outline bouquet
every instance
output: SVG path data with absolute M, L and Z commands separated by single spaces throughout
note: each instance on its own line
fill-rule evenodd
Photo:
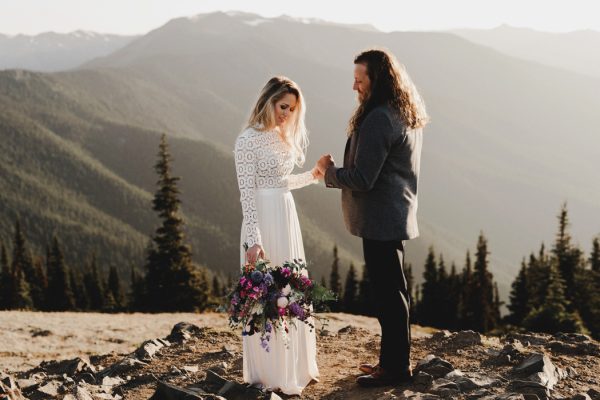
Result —
M 233 291 L 227 296 L 230 328 L 243 327 L 242 335 L 248 335 L 259 334 L 262 348 L 269 352 L 268 342 L 272 333 L 278 329 L 285 333 L 284 338 L 289 331 L 289 324 L 294 324 L 299 320 L 314 329 L 314 325 L 311 321 L 314 316 L 313 310 L 326 301 L 335 300 L 335 295 L 329 290 L 322 286 L 317 284 L 307 277 L 306 264 L 301 260 L 289 261 L 280 266 L 271 266 L 269 260 L 260 260 L 253 264 L 244 265 L 238 282 Z

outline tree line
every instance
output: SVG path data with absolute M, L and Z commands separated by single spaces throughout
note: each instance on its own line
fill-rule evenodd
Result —
M 454 261 L 448 269 L 442 254 L 436 255 L 433 247 L 430 248 L 424 265 L 422 283 L 415 285 L 412 265 L 406 265 L 404 271 L 408 282 L 411 322 L 443 329 L 456 330 L 469 329 L 484 333 L 491 333 L 512 330 L 526 330 L 551 333 L 562 332 L 589 333 L 596 338 L 600 338 L 600 238 L 594 237 L 589 257 L 574 243 L 568 231 L 569 224 L 567 207 L 564 203 L 558 216 L 559 225 L 555 240 L 549 252 L 542 243 L 540 250 L 522 261 L 521 268 L 512 284 L 508 305 L 509 315 L 501 316 L 500 310 L 504 303 L 500 300 L 497 284 L 490 270 L 488 242 L 483 233 L 479 235 L 474 256 L 467 250 L 464 264 L 459 272 Z M 368 269 L 364 266 L 362 277 L 358 278 L 356 268 L 351 264 L 342 284 L 337 248 L 334 246 L 332 266 L 328 281 L 323 275 L 320 282 L 336 294 L 338 301 L 330 304 L 331 311 L 367 315 L 373 315 L 370 306 L 375 295 L 369 281 Z
M 111 265 L 106 273 L 97 265 L 96 257 L 93 253 L 83 268 L 75 269 L 66 264 L 63 249 L 57 235 L 53 235 L 50 245 L 46 245 L 46 256 L 34 255 L 29 247 L 19 219 L 15 220 L 15 228 L 10 257 L 6 244 L 0 241 L 0 309 L 11 309 L 53 311 L 66 311 L 70 310 L 115 312 L 120 311 L 169 312 L 176 311 L 203 311 L 218 304 L 220 298 L 224 296 L 228 286 L 223 277 L 211 273 L 205 268 L 194 264 L 191 259 L 191 250 L 184 240 L 184 222 L 180 212 L 180 201 L 177 186 L 178 177 L 172 176 L 171 169 L 172 160 L 164 133 L 159 144 L 158 159 L 154 167 L 158 175 L 157 187 L 152 204 L 162 222 L 149 241 L 146 252 L 146 261 L 141 271 L 131 264 L 129 279 L 120 276 L 116 266 Z

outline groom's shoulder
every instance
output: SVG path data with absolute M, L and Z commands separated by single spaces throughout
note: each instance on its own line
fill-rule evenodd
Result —
M 388 104 L 384 104 L 376 107 L 372 109 L 369 113 L 366 118 L 378 124 L 384 124 L 391 127 L 395 130 L 402 127 L 403 123 L 401 118 L 398 112 L 394 110 Z

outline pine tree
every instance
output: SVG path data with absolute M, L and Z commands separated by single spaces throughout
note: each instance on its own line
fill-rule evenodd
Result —
M 158 212 L 162 223 L 153 236 L 153 245 L 147 254 L 145 286 L 147 296 L 145 304 L 149 311 L 203 311 L 208 305 L 209 290 L 206 278 L 197 266 L 192 263 L 190 247 L 184 243 L 184 222 L 180 212 L 179 190 L 176 183 L 180 178 L 171 175 L 171 159 L 165 134 L 162 134 L 159 147 L 158 160 L 154 166 L 159 178 L 157 184 L 158 188 L 153 199 L 153 209 Z
M 497 282 L 494 282 L 493 302 L 493 306 L 494 318 L 496 322 L 497 327 L 500 323 L 501 317 L 500 310 L 501 306 L 505 303 L 500 300 L 499 290 L 498 287 Z
M 448 278 L 448 299 L 446 303 L 446 310 L 448 317 L 448 322 L 447 329 L 456 330 L 459 328 L 460 318 L 460 313 L 459 309 L 460 303 L 461 287 L 460 278 L 457 272 L 455 263 L 453 262 L 451 266 L 450 274 Z
M 39 257 L 33 258 L 34 274 L 33 285 L 31 285 L 37 289 L 32 292 L 32 300 L 36 309 L 41 310 L 45 309 L 46 303 L 46 296 L 48 284 L 47 274 L 44 267 L 43 258 Z
M 470 253 L 467 249 L 465 264 L 462 272 L 461 283 L 461 289 L 459 297 L 459 325 L 460 329 L 473 329 L 474 324 L 472 304 L 473 275 Z
M 340 311 L 342 305 L 339 303 L 342 299 L 342 292 L 341 279 L 339 271 L 339 264 L 338 249 L 336 245 L 334 245 L 333 252 L 334 258 L 331 269 L 329 289 L 333 292 L 338 300 L 331 303 L 331 310 L 335 312 Z
M 138 311 L 143 309 L 143 302 L 145 297 L 144 292 L 144 279 L 140 277 L 136 269 L 134 264 L 131 264 L 130 271 L 130 286 L 129 297 L 127 302 L 129 311 Z
M 12 298 L 12 273 L 9 262 L 6 248 L 4 242 L 0 242 L 0 310 L 9 309 L 11 305 L 10 303 Z
M 419 307 L 417 311 L 419 316 L 419 323 L 430 326 L 439 327 L 439 308 L 440 298 L 438 274 L 438 270 L 434 251 L 433 247 L 430 247 L 425 263 L 423 275 L 424 281 L 423 279 L 421 294 L 421 299 L 419 303 Z
M 407 290 L 409 297 L 406 301 L 409 301 L 409 318 L 411 323 L 415 323 L 416 313 L 416 298 L 414 292 L 415 290 L 414 285 L 414 280 L 412 264 L 408 263 L 406 270 Z
M 70 282 L 68 268 L 65 262 L 62 250 L 58 240 L 56 236 L 54 236 L 48 264 L 48 287 L 46 295 L 46 303 L 49 310 L 54 311 L 62 311 L 73 310 L 75 306 L 75 301 Z
M 106 296 L 103 281 L 101 278 L 96 262 L 96 257 L 95 253 L 92 253 L 89 264 L 84 275 L 84 284 L 89 297 L 90 304 L 89 309 L 96 311 L 100 311 L 106 308 L 104 304 Z
M 69 274 L 70 287 L 71 287 L 73 293 L 75 304 L 75 309 L 83 311 L 89 309 L 89 297 L 86 290 L 79 273 L 76 273 L 74 269 L 70 269 Z
M 487 241 L 482 232 L 478 239 L 477 250 L 475 259 L 473 280 L 474 284 L 472 294 L 472 305 L 474 321 L 474 330 L 484 333 L 489 331 L 495 328 L 498 322 L 496 319 L 496 314 L 494 307 L 493 279 L 488 267 L 488 256 Z
M 370 316 L 374 316 L 375 312 L 373 308 L 373 291 L 372 284 L 367 266 L 363 264 L 363 272 L 361 281 L 359 283 L 358 308 L 360 314 Z
M 569 225 L 567 206 L 566 203 L 562 205 L 558 218 L 559 222 L 559 227 L 552 253 L 558 264 L 558 268 L 565 283 L 565 295 L 570 304 L 574 306 L 576 289 L 575 282 L 575 276 L 582 267 L 582 251 L 571 244 L 571 237 L 567 230 Z
M 593 241 L 592 246 L 592 250 L 590 256 L 589 261 L 591 268 L 591 270 L 597 273 L 600 273 L 600 238 L 596 237 Z
M 11 270 L 12 274 L 11 285 L 11 298 L 9 301 L 9 308 L 24 309 L 34 309 L 34 304 L 31 295 L 31 287 L 28 278 L 28 273 L 33 270 L 33 264 L 29 253 L 26 247 L 23 232 L 22 234 L 19 218 L 15 223 L 15 234 L 13 240 L 13 252 Z
M 527 265 L 525 259 L 523 259 L 519 272 L 511 286 L 511 291 L 509 297 L 510 302 L 508 306 L 510 313 L 508 317 L 508 322 L 519 327 L 522 323 L 523 319 L 527 316 L 530 311 L 530 303 L 528 287 L 529 287 Z
M 107 303 L 109 303 L 107 310 L 112 312 L 117 311 L 123 310 L 125 307 L 125 297 L 120 277 L 117 270 L 116 266 L 111 265 L 109 269 L 109 273 L 107 283 L 106 285 L 107 291 L 106 290 L 107 295 L 111 295 L 107 299 Z
M 527 269 L 527 281 L 528 303 L 527 307 L 529 311 L 540 306 L 544 303 L 547 289 L 550 271 L 550 259 L 546 253 L 544 244 L 542 243 L 537 257 L 532 253 L 529 257 Z
M 550 267 L 549 279 L 544 303 L 540 306 L 531 311 L 529 315 L 524 319 L 523 324 L 526 328 L 534 331 L 551 333 L 562 332 L 585 332 L 581 319 L 576 311 L 569 311 L 569 302 L 565 295 L 565 286 L 564 281 L 558 267 L 558 263 L 554 262 Z
M 346 277 L 344 289 L 343 306 L 343 311 L 347 313 L 356 314 L 358 313 L 357 305 L 358 305 L 357 299 L 359 290 L 355 267 L 352 262 L 348 271 Z

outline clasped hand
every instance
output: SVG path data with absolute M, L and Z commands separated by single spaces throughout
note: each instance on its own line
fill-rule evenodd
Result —
M 328 168 L 335 165 L 333 158 L 331 154 L 325 154 L 318 160 L 314 167 L 312 171 L 313 175 L 316 179 L 323 179 L 326 171 Z

